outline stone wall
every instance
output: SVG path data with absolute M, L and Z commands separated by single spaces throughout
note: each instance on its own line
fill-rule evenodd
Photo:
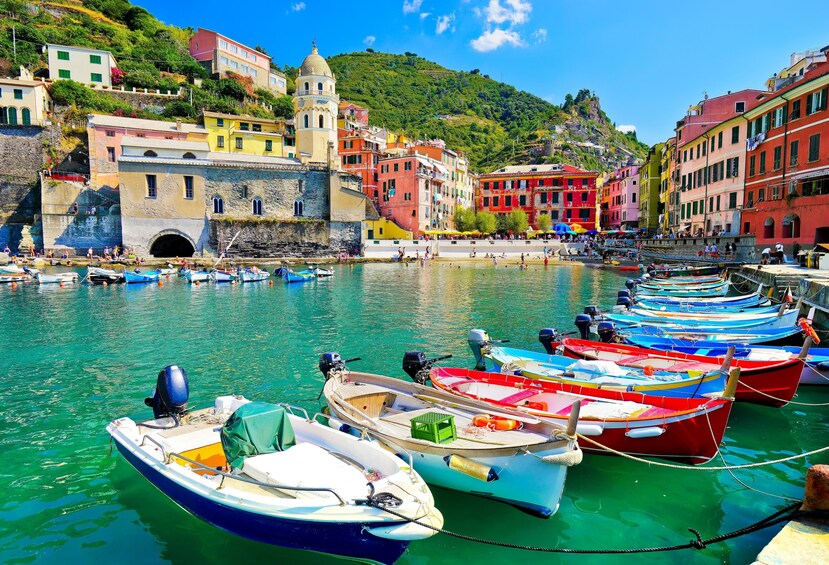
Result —
M 330 226 L 329 222 L 320 220 L 286 221 L 264 219 L 264 220 L 233 221 L 211 220 L 209 242 L 211 247 L 217 250 L 224 248 L 237 232 L 239 233 L 226 255 L 230 257 L 315 257 L 336 254 L 354 247 L 344 242 L 349 242 L 352 235 L 359 237 L 359 227 Z
M 58 180 L 43 175 L 40 190 L 43 249 L 56 251 L 69 250 L 85 253 L 89 246 L 98 251 L 107 246 L 121 245 L 121 217 L 118 192 L 107 189 L 96 189 L 77 182 Z M 77 213 L 73 207 L 77 203 Z
M 0 223 L 15 223 L 32 222 L 34 216 L 38 211 L 39 199 L 38 190 L 38 175 L 44 164 L 44 142 L 47 138 L 45 131 L 39 127 L 0 127 Z
M 740 236 L 727 236 L 654 240 L 650 239 L 641 240 L 643 255 L 647 258 L 652 258 L 658 260 L 703 260 L 702 254 L 706 246 L 714 244 L 718 247 L 720 258 L 724 258 L 724 251 L 727 244 L 732 243 L 737 246 L 737 254 L 729 259 L 738 262 L 757 262 L 759 256 L 756 252 L 754 235 L 742 235 Z

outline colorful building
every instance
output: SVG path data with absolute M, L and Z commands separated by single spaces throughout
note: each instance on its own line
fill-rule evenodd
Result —
M 415 237 L 419 237 L 429 230 L 438 230 L 449 229 L 448 207 L 442 195 L 443 186 L 447 179 L 446 170 L 441 163 L 426 156 L 409 154 L 398 156 L 392 156 L 379 160 L 379 211 L 381 217 L 392 221 L 401 228 L 411 232 Z
M 271 58 L 267 55 L 211 30 L 199 28 L 190 40 L 190 53 L 213 77 L 220 78 L 229 72 L 250 78 L 255 88 L 267 89 L 280 94 L 285 94 L 287 90 L 287 83 L 283 74 L 270 68 Z
M 111 69 L 117 67 L 117 63 L 111 52 L 82 47 L 47 44 L 48 54 L 49 77 L 53 80 L 69 79 L 93 86 L 99 86 L 112 87 Z
M 336 78 L 324 58 L 320 55 L 314 42 L 311 54 L 305 57 L 299 69 L 296 81 L 296 90 L 294 94 L 294 106 L 297 149 L 297 156 L 304 163 L 326 163 L 333 168 L 339 167 L 337 122 L 339 97 L 336 93 Z
M 87 129 L 89 149 L 90 183 L 94 186 L 118 187 L 120 182 L 119 177 L 118 160 L 122 152 L 122 140 L 126 136 L 151 140 L 169 140 L 207 142 L 209 133 L 203 126 L 185 123 L 180 120 L 175 122 L 156 120 L 151 120 L 95 114 L 90 114 L 88 118 Z
M 679 165 L 676 148 L 676 138 L 672 137 L 661 144 L 659 202 L 656 229 L 664 233 L 668 233 L 674 218 L 675 210 L 678 210 L 678 204 L 675 209 L 674 201 L 676 197 Z
M 0 78 L 0 125 L 41 126 L 50 117 L 52 110 L 52 101 L 45 83 L 38 80 L 33 80 L 21 77 L 17 79 L 9 78 Z
M 745 207 L 742 214 L 742 233 L 755 233 L 757 245 L 771 246 L 778 242 L 789 245 L 797 241 L 802 244 L 829 243 L 829 111 L 826 106 L 829 95 L 829 63 L 823 62 L 812 66 L 796 81 L 776 91 L 767 93 L 756 107 L 744 114 L 748 125 L 745 184 Z
M 585 171 L 569 165 L 557 164 L 539 164 L 504 167 L 491 173 L 483 174 L 478 177 L 478 186 L 476 198 L 476 210 L 505 215 L 516 209 L 526 211 L 531 225 L 536 226 L 539 215 L 549 215 L 554 225 L 559 222 L 580 224 L 584 227 L 594 225 L 596 221 L 596 185 L 597 171 Z
M 639 190 L 639 167 L 635 165 L 629 165 L 625 167 L 616 169 L 606 182 L 603 189 L 608 195 L 608 207 L 602 227 L 614 229 L 634 229 L 638 228 L 639 212 L 638 196 Z
M 204 127 L 208 134 L 208 140 L 211 151 L 217 152 L 272 156 L 294 158 L 293 147 L 284 147 L 283 138 L 286 128 L 285 121 L 258 118 L 247 115 L 242 116 L 205 111 L 203 115 Z
M 650 235 L 659 229 L 660 197 L 660 190 L 662 179 L 661 171 L 662 167 L 664 143 L 653 145 L 649 150 L 644 163 L 638 170 L 639 178 L 639 227 L 644 229 Z

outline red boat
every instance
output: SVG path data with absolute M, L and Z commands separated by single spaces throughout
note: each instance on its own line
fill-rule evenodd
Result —
M 719 369 L 724 361 L 724 357 L 709 357 L 678 352 L 649 349 L 627 344 L 607 343 L 571 338 L 564 338 L 560 344 L 564 354 L 570 358 L 610 361 L 622 366 L 636 367 L 645 370 L 650 367 L 656 370 L 677 371 L 697 370 L 703 373 Z M 733 359 L 730 367 L 738 367 L 742 370 L 736 392 L 736 400 L 777 407 L 785 406 L 793 397 L 797 389 L 804 363 L 803 359 L 797 358 L 779 361 L 760 361 L 740 359 Z
M 732 403 L 730 398 L 674 398 L 582 387 L 570 384 L 526 378 L 521 376 L 453 368 L 433 368 L 429 378 L 436 388 L 461 396 L 487 402 L 495 407 L 516 409 L 541 418 L 559 421 L 565 425 L 576 401 L 581 401 L 577 432 L 615 451 L 638 456 L 656 457 L 700 464 L 715 456 L 727 425 Z M 579 444 L 583 450 L 604 454 L 613 453 L 581 438 Z M 724 393 L 733 392 L 736 383 L 731 382 Z M 496 415 L 488 420 L 499 423 Z

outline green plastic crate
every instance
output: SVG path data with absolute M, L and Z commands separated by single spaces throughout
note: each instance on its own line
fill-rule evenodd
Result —
M 437 443 L 448 443 L 456 440 L 456 429 L 453 415 L 436 412 L 427 412 L 411 419 L 411 434 L 412 438 L 421 439 Z

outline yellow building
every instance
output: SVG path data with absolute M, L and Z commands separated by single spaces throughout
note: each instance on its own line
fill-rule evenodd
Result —
M 380 218 L 375 220 L 365 220 L 363 223 L 365 230 L 364 239 L 368 239 L 405 240 L 413 240 L 413 232 L 404 229 L 388 218 Z
M 31 80 L 22 77 L 18 79 L 6 79 L 0 78 L 0 125 L 30 125 L 41 126 L 47 120 L 52 108 L 52 100 L 44 82 L 37 80 Z
M 676 138 L 671 136 L 663 145 L 661 151 L 660 179 L 659 198 L 659 207 L 658 228 L 664 233 L 668 233 L 670 226 L 675 223 L 674 201 L 676 192 L 676 172 L 677 168 L 676 155 Z
M 205 129 L 208 133 L 208 141 L 211 151 L 229 153 L 295 158 L 293 147 L 286 147 L 282 140 L 285 133 L 285 121 L 259 118 L 243 115 L 235 115 L 204 111 L 203 116 Z

